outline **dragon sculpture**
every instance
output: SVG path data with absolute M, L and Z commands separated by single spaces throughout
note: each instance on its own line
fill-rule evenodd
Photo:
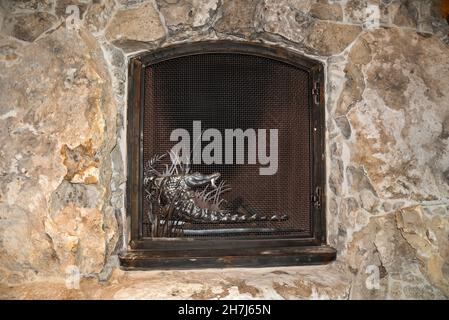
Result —
M 237 223 L 263 221 L 282 221 L 288 219 L 287 215 L 273 215 L 269 216 L 261 214 L 253 209 L 243 206 L 239 198 L 232 202 L 228 202 L 220 196 L 230 188 L 222 181 L 216 185 L 220 177 L 220 173 L 206 174 L 195 172 L 190 174 L 190 165 L 182 163 L 176 155 L 170 153 L 171 165 L 165 164 L 165 170 L 161 171 L 157 169 L 164 165 L 160 162 L 164 156 L 155 156 L 149 160 L 144 168 L 144 181 L 145 197 L 150 207 L 149 217 L 152 224 L 162 221 L 171 221 L 172 227 L 187 222 L 222 223 Z

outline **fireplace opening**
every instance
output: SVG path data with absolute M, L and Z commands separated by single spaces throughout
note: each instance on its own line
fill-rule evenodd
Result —
M 335 250 L 327 246 L 325 241 L 324 160 L 324 116 L 323 67 L 320 63 L 281 48 L 263 45 L 223 41 L 215 41 L 169 47 L 135 57 L 130 61 L 129 82 L 127 207 L 131 217 L 130 248 L 120 259 L 124 268 L 289 265 L 327 262 L 335 258 Z

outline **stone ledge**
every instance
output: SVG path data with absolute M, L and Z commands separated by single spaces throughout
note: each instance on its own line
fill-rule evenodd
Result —
M 212 269 L 181 271 L 123 271 L 116 269 L 110 279 L 106 282 L 99 282 L 95 279 L 83 279 L 80 283 L 80 289 L 67 289 L 64 279 L 43 280 L 12 286 L 0 285 L 0 299 L 347 299 L 349 295 L 350 283 L 342 268 L 336 262 L 328 265 L 321 266 L 290 267 L 251 269 L 247 268 L 223 269 Z

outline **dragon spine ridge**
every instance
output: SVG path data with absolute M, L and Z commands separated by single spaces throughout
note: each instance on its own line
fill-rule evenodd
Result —
M 287 215 L 274 215 L 268 216 L 249 211 L 245 212 L 239 212 L 230 205 L 224 207 L 222 204 L 227 202 L 219 196 L 224 192 L 229 190 L 223 181 L 216 187 L 215 183 L 220 177 L 219 173 L 208 174 L 203 174 L 196 172 L 191 174 L 189 166 L 180 164 L 179 159 L 175 157 L 175 162 L 172 157 L 172 166 L 165 165 L 165 170 L 162 174 L 156 168 L 164 156 L 154 156 L 147 163 L 144 169 L 144 185 L 147 199 L 151 208 L 156 201 L 157 205 L 164 207 L 172 206 L 176 215 L 177 221 L 194 222 L 221 223 L 256 222 L 257 221 L 282 221 L 287 219 Z M 203 186 L 202 192 L 197 191 Z M 213 187 L 209 192 L 209 186 Z

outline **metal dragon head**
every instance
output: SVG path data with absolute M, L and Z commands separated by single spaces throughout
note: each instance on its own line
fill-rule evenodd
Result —
M 189 174 L 185 174 L 184 180 L 187 186 L 191 188 L 195 188 L 204 186 L 209 184 L 209 183 L 215 188 L 217 188 L 216 183 L 216 182 L 220 177 L 220 173 L 204 174 L 197 172 Z

